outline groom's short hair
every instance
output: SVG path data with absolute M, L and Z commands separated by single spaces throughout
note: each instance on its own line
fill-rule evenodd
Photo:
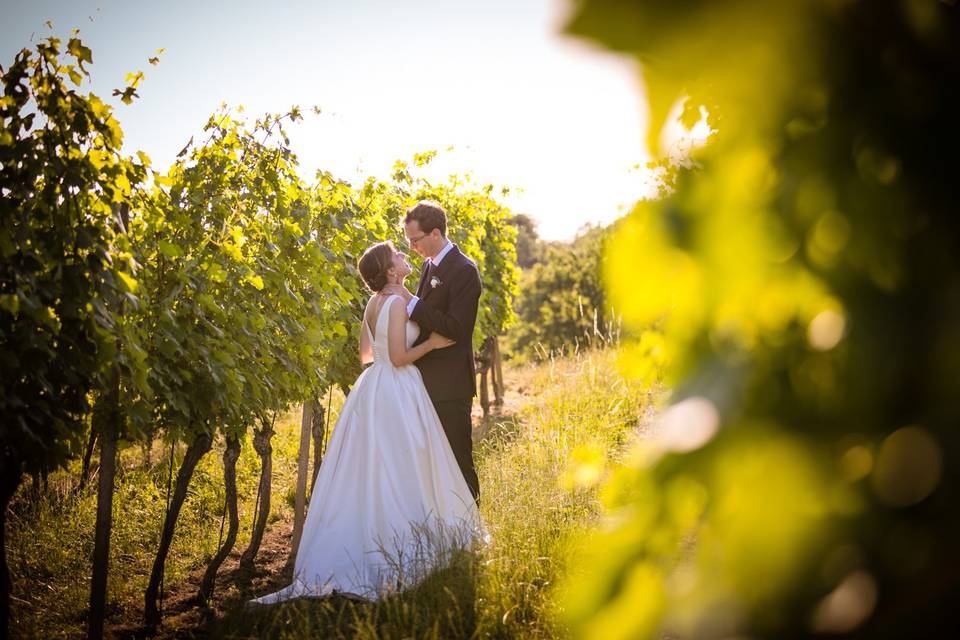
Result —
M 407 209 L 404 224 L 416 220 L 421 231 L 427 234 L 431 233 L 433 229 L 439 229 L 444 237 L 446 236 L 447 221 L 445 211 L 438 203 L 428 200 L 422 200 L 415 205 Z

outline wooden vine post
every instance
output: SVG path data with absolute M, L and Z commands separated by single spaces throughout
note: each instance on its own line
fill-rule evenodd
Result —
M 288 564 L 292 565 L 295 561 L 297 551 L 304 526 L 306 505 L 306 490 L 312 434 L 313 415 L 314 403 L 311 399 L 303 403 L 302 410 L 300 443 L 298 459 L 298 468 L 296 489 L 294 523 L 291 547 Z
M 488 375 L 491 370 L 491 338 L 487 337 L 482 343 L 476 355 L 476 360 L 479 370 L 478 372 L 480 377 L 479 389 L 480 403 L 485 418 L 489 413 L 490 404 L 488 386 Z
M 505 390 L 502 369 L 501 355 L 498 337 L 494 336 L 492 339 L 492 360 L 491 365 L 493 373 L 493 388 L 495 399 L 494 404 L 498 407 L 502 407 L 504 403 L 504 398 Z

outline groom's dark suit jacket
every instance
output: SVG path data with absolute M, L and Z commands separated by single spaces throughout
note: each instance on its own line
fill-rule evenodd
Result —
M 421 372 L 428 393 L 434 402 L 453 400 L 468 400 L 476 395 L 475 370 L 472 339 L 477 315 L 481 284 L 479 273 L 476 264 L 460 252 L 455 244 L 437 266 L 432 268 L 425 261 L 417 291 L 419 299 L 410 318 L 420 326 L 421 331 L 414 345 L 419 344 L 427 339 L 433 330 L 456 341 L 452 347 L 434 350 L 414 362 Z M 431 286 L 431 280 L 436 281 L 436 286 Z

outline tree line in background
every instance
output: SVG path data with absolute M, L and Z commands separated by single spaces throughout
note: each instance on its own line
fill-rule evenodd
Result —
M 370 178 L 357 188 L 322 170 L 311 185 L 301 179 L 284 125 L 302 118 L 299 108 L 249 121 L 224 108 L 211 116 L 199 137 L 194 135 L 165 173 L 153 169 L 146 154 L 122 155 L 122 131 L 109 105 L 79 89 L 89 75 L 92 54 L 75 33 L 66 43 L 53 37 L 19 53 L 2 74 L 0 149 L 0 452 L 0 543 L 5 527 L 3 515 L 27 473 L 41 486 L 47 474 L 82 456 L 85 480 L 94 450 L 99 445 L 98 503 L 88 635 L 99 638 L 103 631 L 115 468 L 119 448 L 161 440 L 188 446 L 175 479 L 144 604 L 145 626 L 155 628 L 161 618 L 157 603 L 166 557 L 195 466 L 222 436 L 229 527 L 225 544 L 209 565 L 200 596 L 210 598 L 217 570 L 231 549 L 238 527 L 235 464 L 242 443 L 250 432 L 262 465 L 253 537 L 241 563 L 253 564 L 270 509 L 271 436 L 278 413 L 303 401 L 314 403 L 336 384 L 346 391 L 361 369 L 356 352 L 360 316 L 367 296 L 354 264 L 370 243 L 400 238 L 402 211 L 418 199 L 434 199 L 448 211 L 450 238 L 478 264 L 483 280 L 475 348 L 496 340 L 510 320 L 518 276 L 510 211 L 500 204 L 492 186 L 479 187 L 456 176 L 438 185 L 416 175 L 434 154 L 417 154 L 411 164 L 398 162 L 389 181 Z M 0 629 L 8 628 L 11 596 L 5 552 L 0 555 Z M 144 75 L 137 71 L 115 95 L 130 103 Z
M 507 330 L 507 347 L 510 357 L 521 361 L 575 353 L 581 349 L 594 348 L 616 343 L 619 337 L 619 326 L 614 312 L 608 305 L 602 281 L 602 266 L 605 247 L 614 225 L 606 227 L 585 225 L 570 242 L 544 241 L 538 235 L 535 222 L 524 214 L 513 215 L 510 222 L 517 230 L 516 250 L 518 266 L 522 269 L 515 307 L 515 320 Z

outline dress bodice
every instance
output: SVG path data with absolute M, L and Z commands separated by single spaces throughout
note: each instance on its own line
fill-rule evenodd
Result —
M 390 306 L 400 300 L 402 305 L 402 298 L 398 295 L 391 295 L 381 306 L 376 321 L 375 332 L 370 335 L 375 364 L 379 363 L 390 364 L 388 344 L 388 327 Z M 408 349 L 419 335 L 419 326 L 414 322 L 407 319 L 405 330 L 405 344 Z M 369 324 L 364 322 L 365 327 L 369 330 Z

